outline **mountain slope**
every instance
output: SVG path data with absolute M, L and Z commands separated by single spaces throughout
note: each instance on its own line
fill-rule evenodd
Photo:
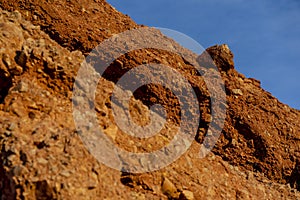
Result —
M 72 92 L 74 79 L 81 63 L 86 55 L 103 40 L 121 31 L 139 27 L 127 17 L 115 10 L 103 1 L 49 1 L 45 2 L 33 1 L 2 1 L 0 5 L 4 10 L 20 10 L 22 16 L 17 12 L 1 12 L 1 82 L 1 93 L 3 101 L 1 105 L 1 171 L 1 194 L 3 199 L 26 198 L 30 199 L 55 198 L 59 199 L 84 198 L 100 199 L 107 198 L 140 198 L 151 199 L 184 197 L 185 190 L 193 192 L 195 199 L 208 198 L 264 199 L 287 198 L 294 199 L 299 197 L 299 192 L 289 188 L 293 187 L 299 190 L 300 112 L 281 103 L 269 93 L 263 90 L 257 80 L 244 77 L 234 69 L 233 56 L 225 45 L 211 47 L 206 51 L 211 55 L 219 69 L 225 84 L 227 96 L 227 114 L 223 132 L 210 156 L 200 160 L 197 156 L 200 146 L 210 121 L 210 107 L 203 81 L 194 71 L 193 66 L 181 57 L 172 53 L 159 50 L 139 50 L 120 57 L 112 64 L 98 93 L 96 108 L 100 124 L 107 129 L 107 134 L 113 136 L 115 143 L 128 150 L 133 150 L 128 141 L 132 141 L 139 151 L 149 151 L 165 144 L 160 140 L 149 141 L 154 143 L 153 147 L 147 147 L 148 142 L 120 136 L 121 132 L 111 122 L 110 101 L 107 96 L 118 78 L 130 69 L 141 64 L 147 60 L 148 63 L 156 62 L 170 65 L 184 73 L 199 91 L 201 118 L 200 127 L 190 150 L 175 162 L 166 168 L 155 172 L 135 175 L 122 173 L 100 164 L 90 155 L 77 134 L 72 118 Z M 178 107 L 175 100 L 168 99 L 171 95 L 162 88 L 149 85 L 137 93 L 135 97 L 147 105 L 151 104 L 150 100 L 153 95 L 158 102 L 171 107 L 170 111 L 176 123 L 176 115 L 171 111 Z M 169 183 L 172 193 L 165 189 L 165 179 L 174 183 L 174 187 Z M 39 26 L 43 30 L 26 21 L 22 17 Z

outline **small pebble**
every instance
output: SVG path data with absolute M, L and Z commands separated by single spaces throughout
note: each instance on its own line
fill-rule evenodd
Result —
M 42 158 L 38 158 L 37 161 L 39 164 L 48 164 L 48 161 L 46 159 Z
M 70 177 L 71 175 L 69 171 L 64 171 L 60 172 L 60 176 L 61 175 L 65 177 Z
M 242 96 L 243 94 L 243 92 L 239 89 L 233 89 L 232 92 L 234 95 L 238 95 Z
M 17 124 L 13 123 L 12 122 L 8 128 L 9 131 L 13 131 L 17 128 Z

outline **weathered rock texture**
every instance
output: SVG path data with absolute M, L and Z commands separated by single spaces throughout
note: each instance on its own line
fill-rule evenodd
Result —
M 0 142 L 1 146 L 0 169 L 0 199 L 179 199 L 299 199 L 300 179 L 300 112 L 281 103 L 269 93 L 261 89 L 259 81 L 243 76 L 234 69 L 233 56 L 227 45 L 218 45 L 207 49 L 219 69 L 225 84 L 227 96 L 227 116 L 223 133 L 212 152 L 204 159 L 198 159 L 199 149 L 210 122 L 210 108 L 209 95 L 203 81 L 192 65 L 181 57 L 172 53 L 159 50 L 149 49 L 135 51 L 121 57 L 111 65 L 97 91 L 96 108 L 100 124 L 114 143 L 127 150 L 135 152 L 152 151 L 166 144 L 172 136 L 172 131 L 146 141 L 124 135 L 112 121 L 109 96 L 116 81 L 128 70 L 143 63 L 160 63 L 171 66 L 180 71 L 186 76 L 196 90 L 198 95 L 201 114 L 201 124 L 191 148 L 179 159 L 166 168 L 151 173 L 137 174 L 125 174 L 97 162 L 83 145 L 75 128 L 72 113 L 72 92 L 74 80 L 81 63 L 89 52 L 103 40 L 119 32 L 138 27 L 130 18 L 118 12 L 102 0 L 68 1 L 11 1 L 1 0 L 0 7 L 5 10 L 0 10 Z M 169 91 L 155 85 L 148 85 L 135 92 L 136 104 L 132 110 L 133 116 L 144 108 L 141 102 L 148 106 L 158 102 L 165 105 L 174 124 L 178 123 L 178 103 Z M 148 119 L 140 117 L 141 123 Z M 173 42 L 174 48 L 180 47 Z

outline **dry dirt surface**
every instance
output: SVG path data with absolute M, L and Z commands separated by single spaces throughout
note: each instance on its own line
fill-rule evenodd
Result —
M 126 30 L 132 30 L 142 26 L 136 24 L 127 16 L 117 11 L 104 1 L 100 0 L 63 1 L 51 0 L 46 1 L 28 0 L 11 1 L 1 0 L 0 5 L 0 90 L 0 143 L 1 147 L 0 168 L 0 199 L 9 199 L 300 199 L 300 112 L 285 105 L 260 87 L 260 82 L 252 78 L 247 78 L 234 69 L 233 54 L 227 45 L 217 45 L 206 49 L 216 64 L 224 82 L 227 96 L 226 118 L 222 134 L 212 151 L 203 160 L 197 156 L 205 135 L 215 136 L 207 131 L 211 121 L 211 99 L 204 81 L 191 64 L 182 57 L 171 52 L 155 49 L 136 50 L 121 56 L 110 65 L 97 88 L 95 108 L 99 124 L 115 145 L 132 152 L 150 152 L 164 146 L 175 135 L 172 127 L 178 125 L 180 118 L 178 101 L 171 91 L 153 84 L 146 85 L 135 92 L 131 110 L 133 117 L 142 124 L 147 122 L 148 118 L 140 114 L 150 106 L 157 103 L 161 104 L 167 109 L 169 124 L 160 135 L 147 140 L 134 138 L 123 133 L 113 120 L 110 95 L 117 81 L 132 68 L 145 63 L 156 63 L 171 66 L 183 74 L 196 91 L 199 104 L 201 117 L 200 124 L 191 146 L 180 158 L 165 168 L 152 172 L 136 174 L 126 173 L 110 168 L 96 160 L 83 144 L 74 122 L 72 112 L 72 96 L 74 81 L 81 64 L 90 51 L 105 39 Z M 173 48 L 185 50 L 173 41 L 165 37 L 171 44 Z M 155 31 L 157 37 L 165 38 L 160 32 Z M 80 103 L 80 98 L 74 101 Z

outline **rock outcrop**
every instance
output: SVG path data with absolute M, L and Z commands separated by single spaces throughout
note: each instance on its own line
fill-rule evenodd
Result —
M 133 152 L 146 152 L 155 150 L 165 145 L 175 135 L 172 127 L 159 136 L 143 140 L 123 134 L 113 121 L 110 95 L 118 79 L 135 66 L 147 63 L 157 63 L 171 66 L 180 71 L 189 81 L 196 91 L 199 102 L 201 117 L 199 128 L 191 147 L 184 155 L 167 167 L 157 171 L 140 174 L 131 174 L 112 169 L 98 162 L 85 147 L 74 124 L 72 112 L 72 98 L 73 86 L 77 72 L 86 55 L 103 40 L 123 31 L 140 27 L 127 16 L 120 13 L 102 0 L 68 1 L 11 1 L 3 0 L 0 4 L 0 52 L 0 141 L 1 148 L 0 167 L 0 199 L 169 199 L 300 199 L 299 187 L 300 137 L 300 112 L 285 105 L 260 87 L 260 82 L 252 78 L 247 78 L 234 69 L 233 54 L 227 45 L 217 45 L 207 49 L 218 68 L 224 82 L 227 96 L 226 119 L 222 134 L 212 152 L 205 158 L 199 159 L 199 149 L 205 135 L 210 134 L 207 129 L 211 121 L 210 98 L 204 81 L 189 62 L 180 56 L 173 53 L 155 49 L 136 50 L 120 57 L 110 65 L 97 91 L 95 108 L 100 125 L 113 143 L 126 150 Z M 147 117 L 141 117 L 142 110 L 156 103 L 164 105 L 169 114 L 168 118 L 176 125 L 180 120 L 178 116 L 178 101 L 170 91 L 156 85 L 147 85 L 134 93 L 134 105 L 131 111 L 138 122 L 147 123 Z M 174 48 L 182 48 L 177 44 L 170 40 Z M 164 37 L 158 31 L 158 37 Z

